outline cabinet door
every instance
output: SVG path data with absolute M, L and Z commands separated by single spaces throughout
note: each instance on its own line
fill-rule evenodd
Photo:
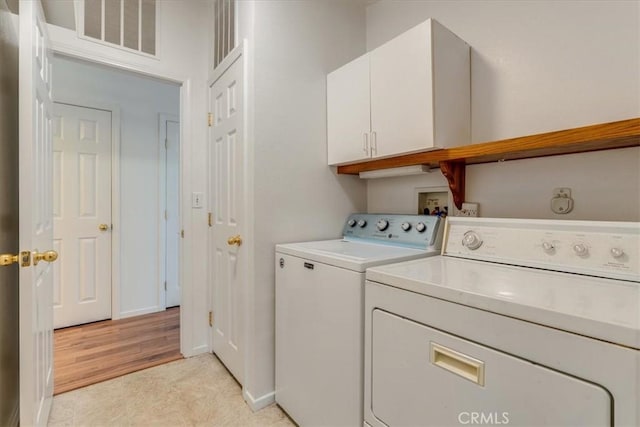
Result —
M 327 75 L 328 164 L 333 165 L 347 163 L 365 159 L 370 156 L 369 146 L 370 112 L 369 59 L 368 55 L 364 55 Z
M 371 106 L 371 128 L 374 141 L 373 157 L 382 157 L 428 149 L 433 147 L 433 101 L 431 47 L 431 20 L 413 28 L 376 49 L 370 52 Z

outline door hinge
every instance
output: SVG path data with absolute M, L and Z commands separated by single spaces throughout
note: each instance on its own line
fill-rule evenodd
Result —
M 213 113 L 208 113 L 208 119 L 207 117 L 208 122 L 208 126 L 211 127 L 213 124 Z
M 181 238 L 184 238 L 185 235 L 184 230 L 181 230 L 181 234 L 180 232 Z
M 168 140 L 166 137 L 165 142 L 165 150 L 168 150 Z
M 167 291 L 167 281 L 164 281 L 164 290 Z
M 213 325 L 213 312 L 211 311 L 210 310 L 208 314 L 208 318 L 209 326 L 212 327 Z
M 208 226 L 211 227 L 212 227 L 212 214 L 210 211 L 208 214 Z
M 167 210 L 164 210 L 164 219 L 167 220 L 168 220 L 168 214 Z

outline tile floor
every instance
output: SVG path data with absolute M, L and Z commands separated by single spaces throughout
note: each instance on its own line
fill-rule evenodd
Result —
M 67 426 L 213 426 L 292 426 L 296 425 L 274 404 L 254 414 L 243 400 L 240 387 L 217 359 L 211 353 L 198 356 L 166 364 L 55 396 L 49 421 L 50 427 Z

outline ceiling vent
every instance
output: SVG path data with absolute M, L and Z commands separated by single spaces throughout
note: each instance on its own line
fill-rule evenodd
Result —
M 125 49 L 154 56 L 156 55 L 157 28 L 156 21 L 157 16 L 156 5 L 156 0 L 85 0 L 78 3 L 78 14 L 79 18 L 78 33 L 82 38 L 87 38 Z

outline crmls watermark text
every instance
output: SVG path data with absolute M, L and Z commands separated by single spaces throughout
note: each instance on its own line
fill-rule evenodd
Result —
M 505 425 L 509 424 L 509 412 L 503 412 L 499 413 L 497 412 L 462 412 L 458 414 L 458 420 L 460 424 L 465 425 Z

